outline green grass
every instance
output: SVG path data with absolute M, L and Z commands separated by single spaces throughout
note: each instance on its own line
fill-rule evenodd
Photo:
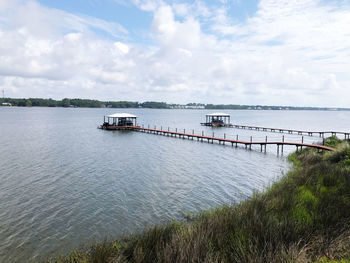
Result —
M 112 242 L 104 242 L 80 251 L 75 251 L 66 256 L 54 259 L 48 262 L 231 262 L 315 262 L 319 263 L 350 262 L 350 145 L 332 137 L 332 147 L 337 147 L 337 151 L 320 154 L 313 150 L 307 149 L 290 155 L 289 159 L 293 164 L 293 168 L 281 179 L 264 192 L 254 194 L 250 199 L 233 206 L 224 206 L 197 214 L 188 216 L 187 222 L 173 222 L 163 226 L 155 226 L 139 234 L 132 235 Z
M 329 147 L 335 147 L 342 143 L 344 141 L 342 140 L 337 138 L 337 136 L 333 135 L 325 139 L 325 145 Z

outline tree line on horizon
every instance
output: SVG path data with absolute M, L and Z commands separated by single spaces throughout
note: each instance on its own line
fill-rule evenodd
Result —
M 100 108 L 145 108 L 166 109 L 179 108 L 178 104 L 169 104 L 165 102 L 148 101 L 144 102 L 122 101 L 103 101 L 87 99 L 73 99 L 65 98 L 61 100 L 38 98 L 0 98 L 0 105 L 4 103 L 9 103 L 13 106 L 24 107 L 62 107 L 69 108 L 67 107 Z M 205 109 L 219 109 L 226 110 L 230 109 L 237 110 L 330 110 L 330 108 L 324 107 L 306 107 L 284 106 L 275 106 L 253 105 L 222 104 L 211 104 L 193 103 L 189 103 L 181 106 L 185 106 L 187 108 L 192 108 L 201 107 Z M 350 110 L 350 108 L 336 108 L 336 110 Z
M 29 99 L 21 98 L 0 98 L 0 104 L 5 103 L 9 103 L 13 106 L 24 107 L 63 107 L 68 108 L 68 107 L 99 108 L 169 108 L 168 104 L 164 102 L 152 102 L 152 101 L 140 103 L 139 102 L 123 101 L 103 101 L 87 99 L 71 99 L 65 98 L 61 100 L 48 99 L 38 98 L 27 98 Z

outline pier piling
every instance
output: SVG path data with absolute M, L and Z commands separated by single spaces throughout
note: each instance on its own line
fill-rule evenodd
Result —
M 282 141 L 268 141 L 267 135 L 265 137 L 265 141 L 259 141 L 253 142 L 253 139 L 251 135 L 249 141 L 239 140 L 239 134 L 236 135 L 236 140 L 230 139 L 227 138 L 226 133 L 223 134 L 223 138 L 215 137 L 215 133 L 213 131 L 212 136 L 204 136 L 204 130 L 201 131 L 201 135 L 195 134 L 194 129 L 192 129 L 192 133 L 186 134 L 186 129 L 182 130 L 184 131 L 179 133 L 177 128 L 175 128 L 175 132 L 170 131 L 170 127 L 167 127 L 167 130 L 163 130 L 162 126 L 159 127 L 162 129 L 157 129 L 155 124 L 154 129 L 146 128 L 144 124 L 142 124 L 142 127 L 138 126 L 113 126 L 101 127 L 101 129 L 108 130 L 124 130 L 137 131 L 141 132 L 166 136 L 172 136 L 185 139 L 187 135 L 187 139 L 192 139 L 192 141 L 195 136 L 199 142 L 199 138 L 202 142 L 205 138 L 208 142 L 213 144 L 215 141 L 220 144 L 222 143 L 223 145 L 227 142 L 238 147 L 238 144 L 245 145 L 245 148 L 251 150 L 253 144 L 260 145 L 260 151 L 262 152 L 264 147 L 265 154 L 267 150 L 267 144 L 277 145 L 277 154 L 281 153 L 283 154 L 285 144 L 286 145 L 295 145 L 298 151 L 304 147 L 310 147 L 315 148 L 322 151 L 324 150 L 333 151 L 334 149 L 330 147 L 324 145 L 324 138 L 323 140 L 322 145 L 312 144 L 308 143 L 304 143 L 304 137 L 303 135 L 300 142 L 286 142 L 284 134 L 282 137 Z M 348 140 L 350 133 L 346 133 L 346 137 Z

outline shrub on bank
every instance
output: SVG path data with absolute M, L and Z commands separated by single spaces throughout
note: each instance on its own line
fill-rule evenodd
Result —
M 52 260 L 50 262 L 316 262 L 320 263 L 341 262 L 350 262 L 350 146 L 332 138 L 333 147 L 338 147 L 337 152 L 329 152 L 322 155 L 311 149 L 307 149 L 290 155 L 289 159 L 293 164 L 293 168 L 279 181 L 275 183 L 266 191 L 262 193 L 256 193 L 249 199 L 235 206 L 223 206 L 188 217 L 188 222 L 174 222 L 164 226 L 156 226 L 142 233 L 133 235 L 113 242 L 105 242 L 96 245 L 85 251 L 76 251 L 67 256 Z

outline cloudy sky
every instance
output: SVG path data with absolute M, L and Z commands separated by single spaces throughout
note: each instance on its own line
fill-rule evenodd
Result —
M 350 107 L 350 0 L 344 0 L 186 0 L 0 0 L 0 88 L 5 90 L 5 95 L 12 97 L 39 97 L 60 99 L 66 97 L 92 98 L 104 100 L 125 100 L 140 101 L 153 100 L 174 103 L 200 102 L 206 103 Z

